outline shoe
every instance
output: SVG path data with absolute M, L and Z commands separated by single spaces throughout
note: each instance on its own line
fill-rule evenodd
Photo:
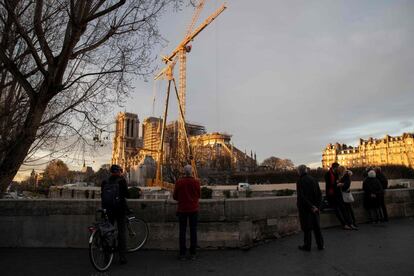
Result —
M 189 259 L 193 261 L 197 259 L 196 254 L 190 254 Z
M 319 251 L 321 251 L 325 249 L 325 247 L 323 246 L 319 246 L 317 247 Z
M 129 263 L 128 262 L 125 256 L 120 256 L 119 259 L 119 263 L 122 265 Z
M 308 247 L 304 246 L 298 246 L 298 249 L 304 251 L 310 252 L 312 250 Z
M 358 231 L 359 229 L 356 225 L 352 225 L 349 227 L 353 228 L 351 229 L 354 230 Z
M 346 225 L 342 227 L 344 228 L 342 229 L 347 230 L 353 230 L 351 226 L 347 225 Z

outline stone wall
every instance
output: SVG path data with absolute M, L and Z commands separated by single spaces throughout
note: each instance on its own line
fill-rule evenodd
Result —
M 1 199 L 0 204 L 0 247 L 65 247 L 84 248 L 88 246 L 88 233 L 87 228 L 94 220 L 96 210 L 101 205 L 98 199 L 52 199 L 30 200 L 13 200 Z M 282 237 L 298 232 L 299 228 L 295 197 L 265 197 L 257 198 L 221 199 L 201 200 L 201 207 L 199 221 L 199 247 L 204 248 L 219 248 L 223 247 L 234 248 L 249 247 L 262 240 Z M 176 249 L 178 242 L 178 226 L 175 215 L 176 203 L 170 200 L 130 200 L 129 204 L 137 216 L 143 218 L 149 223 L 150 235 L 146 248 L 159 249 Z M 410 216 L 414 216 L 414 188 L 406 189 L 387 190 L 386 201 L 389 212 L 391 218 Z M 354 193 L 356 200 L 354 204 L 354 211 L 359 223 L 366 221 L 366 213 L 362 206 L 362 193 Z M 332 214 L 322 214 L 321 218 L 323 227 L 331 227 L 339 224 Z

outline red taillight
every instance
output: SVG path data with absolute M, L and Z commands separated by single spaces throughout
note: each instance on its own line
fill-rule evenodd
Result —
M 88 229 L 90 233 L 91 231 L 91 233 L 97 230 L 96 229 L 94 226 L 89 226 Z

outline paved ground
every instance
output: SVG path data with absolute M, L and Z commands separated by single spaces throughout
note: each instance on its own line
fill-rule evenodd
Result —
M 114 264 L 108 273 L 96 273 L 89 262 L 87 250 L 77 249 L 0 249 L 0 275 L 4 276 L 9 275 L 198 275 L 340 275 L 414 275 L 414 218 L 409 219 L 393 220 L 387 224 L 373 225 L 361 225 L 360 231 L 346 231 L 336 228 L 325 230 L 326 250 L 321 252 L 314 250 L 310 252 L 303 252 L 296 249 L 301 242 L 302 234 L 268 242 L 246 251 L 236 250 L 205 251 L 199 252 L 199 259 L 195 261 L 177 261 L 176 252 L 166 251 L 142 251 L 128 255 L 129 263 L 123 266 Z

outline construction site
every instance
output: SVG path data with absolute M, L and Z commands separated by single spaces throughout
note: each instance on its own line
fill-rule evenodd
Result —
M 160 154 L 159 149 L 161 147 L 163 119 L 152 117 L 144 119 L 141 127 L 137 114 L 120 112 L 116 120 L 116 132 L 113 145 L 112 158 L 111 162 L 124 168 L 128 173 L 131 183 L 146 186 L 157 186 L 155 182 L 157 168 L 159 163 L 162 167 L 163 179 L 170 184 L 180 175 L 181 168 L 186 164 L 191 164 L 191 157 L 196 167 L 197 175 L 204 184 L 211 184 L 219 180 L 224 181 L 237 172 L 255 171 L 257 164 L 256 156 L 251 150 L 249 154 L 236 148 L 231 141 L 231 135 L 217 132 L 207 133 L 204 126 L 193 124 L 186 122 L 186 126 L 192 155 L 185 158 L 180 158 L 178 121 L 174 121 L 167 124 L 164 131 L 163 154 Z M 159 162 L 161 155 L 163 159 Z
M 242 151 L 233 145 L 230 134 L 218 132 L 208 133 L 205 126 L 187 121 L 186 114 L 186 81 L 187 71 L 186 64 L 187 56 L 192 48 L 191 42 L 228 7 L 224 4 L 220 7 L 196 28 L 194 28 L 206 1 L 202 0 L 195 5 L 195 10 L 191 21 L 185 33 L 184 38 L 168 56 L 161 56 L 165 66 L 154 78 L 154 82 L 163 81 L 167 82 L 167 90 L 163 96 L 165 100 L 163 115 L 144 118 L 141 128 L 139 118 L 136 113 L 122 112 L 117 115 L 111 163 L 120 165 L 126 170 L 130 183 L 142 186 L 156 186 L 164 188 L 172 188 L 175 181 L 180 175 L 184 165 L 189 164 L 193 167 L 193 176 L 200 179 L 203 184 L 210 184 L 218 181 L 225 182 L 233 173 L 253 171 L 257 166 L 256 154 L 250 150 L 250 155 L 246 150 Z M 177 120 L 168 121 L 171 97 L 176 97 L 179 116 Z M 176 82 L 174 71 L 176 64 L 179 68 L 179 78 Z

